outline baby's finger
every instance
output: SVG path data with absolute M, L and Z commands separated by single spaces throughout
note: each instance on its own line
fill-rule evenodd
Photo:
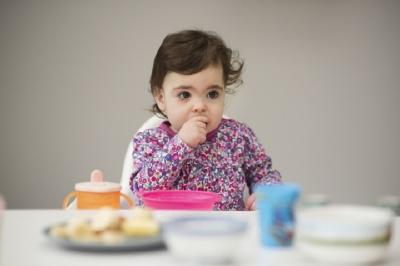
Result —
M 200 115 L 198 116 L 196 116 L 192 118 L 192 120 L 197 122 L 208 123 L 208 118 L 206 116 Z
M 249 209 L 251 211 L 257 210 L 256 209 L 256 201 L 254 201 L 251 205 Z
M 252 207 L 255 203 L 255 196 L 256 195 L 252 194 L 247 198 L 245 205 L 245 207 L 247 210 L 251 210 Z
M 198 130 L 199 134 L 206 136 L 207 135 L 207 131 L 206 128 L 199 128 L 199 132 Z
M 198 122 L 194 122 L 196 123 L 194 124 L 200 128 L 205 129 L 207 127 L 207 123 L 200 121 L 196 121 Z

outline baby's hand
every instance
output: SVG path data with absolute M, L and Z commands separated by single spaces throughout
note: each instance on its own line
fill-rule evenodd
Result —
M 205 142 L 206 140 L 206 136 L 207 132 L 206 130 L 208 119 L 207 117 L 203 116 L 197 116 L 192 118 L 185 122 L 181 128 L 178 133 L 179 137 L 188 145 L 193 148 L 195 148 L 200 144 Z
M 254 193 L 250 195 L 247 200 L 245 206 L 247 211 L 248 210 L 252 211 L 256 210 L 256 198 Z

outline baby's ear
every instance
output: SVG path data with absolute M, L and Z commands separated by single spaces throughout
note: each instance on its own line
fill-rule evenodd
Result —
M 154 98 L 160 110 L 163 111 L 165 110 L 165 98 L 164 93 L 162 89 L 159 89 L 157 94 L 153 96 L 155 97 Z

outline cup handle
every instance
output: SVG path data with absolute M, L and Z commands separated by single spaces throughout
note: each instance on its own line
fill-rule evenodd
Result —
M 66 209 L 67 208 L 70 201 L 72 197 L 76 197 L 76 192 L 74 191 L 72 192 L 71 192 L 64 198 L 63 205 L 63 209 Z
M 133 202 L 130 198 L 130 197 L 123 193 L 120 193 L 120 197 L 121 196 L 125 199 L 128 204 L 129 208 L 130 208 L 134 207 L 134 203 Z

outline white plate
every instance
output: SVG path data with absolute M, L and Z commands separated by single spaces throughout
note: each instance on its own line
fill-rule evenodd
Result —
M 43 231 L 47 238 L 53 243 L 63 248 L 74 250 L 96 252 L 113 252 L 130 251 L 153 250 L 166 248 L 162 236 L 161 231 L 158 235 L 149 237 L 127 237 L 121 242 L 113 244 L 94 242 L 88 242 L 76 241 L 57 237 L 50 234 L 51 227 L 57 226 L 55 225 L 46 227 Z M 59 225 L 64 225 L 62 224 L 56 224 Z

